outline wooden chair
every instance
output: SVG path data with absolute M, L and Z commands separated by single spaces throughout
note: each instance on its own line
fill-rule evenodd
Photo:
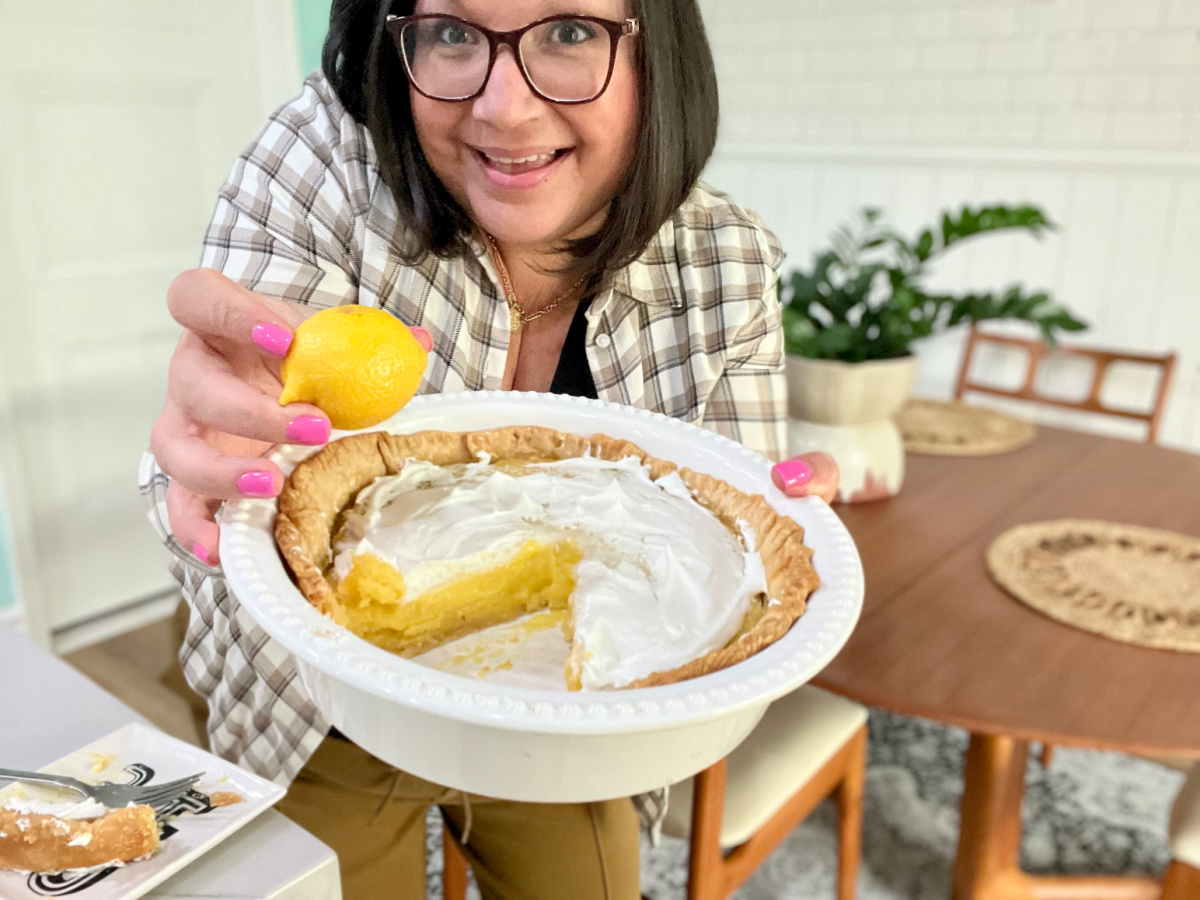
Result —
M 1169 831 L 1173 859 L 1164 879 L 1161 900 L 1194 900 L 1200 896 L 1200 764 L 1196 764 L 1192 769 L 1174 804 Z
M 1176 360 L 1176 354 L 1155 355 L 1130 353 L 1073 346 L 1049 347 L 1041 341 L 985 333 L 972 325 L 955 389 L 955 398 L 960 400 L 967 391 L 983 393 L 1145 422 L 1147 426 L 1146 442 L 1153 443 L 1156 439 Z M 1137 363 L 1161 368 L 1161 373 L 1151 409 L 1143 412 L 1108 406 L 1101 399 L 1101 390 L 1110 365 L 1118 362 Z M 1086 398 L 1076 401 L 1047 396 L 1037 390 L 1037 376 L 1041 365 L 1047 357 L 1057 354 L 1083 357 L 1092 360 L 1095 366 L 1090 390 Z M 1011 390 L 975 380 L 971 374 L 971 365 L 978 347 L 985 344 L 1022 348 L 1028 354 L 1028 363 L 1021 387 Z
M 671 787 L 664 833 L 690 840 L 688 900 L 725 900 L 825 798 L 836 799 L 839 821 L 838 900 L 853 900 L 861 852 L 862 799 L 866 766 L 867 712 L 863 706 L 811 686 L 804 686 L 773 703 L 749 737 L 726 758 L 694 777 Z
M 671 787 L 665 833 L 690 840 L 688 900 L 723 900 L 744 882 L 777 845 L 825 798 L 834 796 L 839 808 L 838 900 L 853 900 L 860 856 L 862 806 L 867 740 L 866 709 L 858 704 L 806 685 L 772 704 L 754 731 L 730 756 L 688 780 Z M 465 900 L 467 863 L 447 831 L 444 840 L 444 900 Z
M 961 400 L 966 392 L 970 391 L 1082 411 L 1141 421 L 1146 423 L 1145 443 L 1155 443 L 1170 386 L 1176 359 L 1176 353 L 1160 355 L 1136 354 L 1075 346 L 1050 347 L 1040 340 L 1019 338 L 987 333 L 972 324 L 955 388 L 955 399 Z M 1151 409 L 1144 411 L 1136 411 L 1108 406 L 1101 399 L 1101 393 L 1110 364 L 1126 362 L 1158 367 L 1160 374 Z M 1042 362 L 1056 354 L 1086 358 L 1093 362 L 1092 382 L 1087 397 L 1080 400 L 1066 400 L 1041 394 L 1037 388 L 1037 378 Z M 1021 348 L 1027 355 L 1025 375 L 1019 388 L 1009 389 L 975 380 L 970 371 L 978 347 L 987 344 Z M 1039 756 L 1043 768 L 1051 765 L 1053 745 L 1043 744 Z
M 443 900 L 465 900 L 468 882 L 468 862 L 448 828 L 443 829 Z

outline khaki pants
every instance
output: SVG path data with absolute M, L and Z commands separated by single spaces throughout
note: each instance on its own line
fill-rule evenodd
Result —
M 447 825 L 463 846 L 485 900 L 639 900 L 639 843 L 637 815 L 629 799 L 583 804 L 538 804 L 496 800 L 442 787 L 395 769 L 348 741 L 327 737 L 277 808 L 338 852 L 345 900 L 420 900 L 425 897 L 425 817 L 430 804 L 438 804 Z

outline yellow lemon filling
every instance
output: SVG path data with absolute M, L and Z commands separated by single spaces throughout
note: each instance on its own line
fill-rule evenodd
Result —
M 547 543 L 531 539 L 524 543 L 506 563 L 454 579 L 414 597 L 407 597 L 403 576 L 389 562 L 372 553 L 356 554 L 351 569 L 336 587 L 341 624 L 371 643 L 406 657 L 412 657 L 473 632 L 542 610 L 567 610 L 575 582 L 575 567 L 583 555 L 570 540 Z

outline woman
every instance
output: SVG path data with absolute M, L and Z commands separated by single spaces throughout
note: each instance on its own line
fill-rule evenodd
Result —
M 695 0 L 419 0 L 415 3 L 335 1 L 322 69 L 270 122 L 232 170 L 205 240 L 204 268 L 178 276 L 168 294 L 169 307 L 184 331 L 172 362 L 167 402 L 152 435 L 152 452 L 166 478 L 152 471 L 145 481 L 166 485 L 165 510 L 182 562 L 177 571 L 193 613 L 181 659 L 193 687 L 209 701 L 212 750 L 280 782 L 296 781 L 280 808 L 338 850 L 348 897 L 423 896 L 424 813 L 435 802 L 465 847 L 487 898 L 637 898 L 636 806 L 651 823 L 662 806 L 656 796 L 591 804 L 531 805 L 468 797 L 398 772 L 333 733 L 295 678 L 294 662 L 241 611 L 220 577 L 215 510 L 223 499 L 276 494 L 283 476 L 263 455 L 275 442 L 325 443 L 331 427 L 319 409 L 301 404 L 280 407 L 278 366 L 296 325 L 317 308 L 348 302 L 381 306 L 408 323 L 432 352 L 422 391 L 509 389 L 573 393 L 638 406 L 704 425 L 779 460 L 786 440 L 780 310 L 774 293 L 782 252 L 758 218 L 697 181 L 716 141 L 717 95 L 713 66 Z M 775 478 L 789 493 L 833 496 L 837 469 L 820 454 L 776 466 Z

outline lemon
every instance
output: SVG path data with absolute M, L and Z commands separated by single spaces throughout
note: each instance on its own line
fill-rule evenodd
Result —
M 427 353 L 405 325 L 384 310 L 352 305 L 323 309 L 300 324 L 281 367 L 283 390 L 278 403 L 308 402 L 315 405 L 328 416 L 334 428 L 348 430 L 371 427 L 391 417 L 415 395 L 426 367 Z

